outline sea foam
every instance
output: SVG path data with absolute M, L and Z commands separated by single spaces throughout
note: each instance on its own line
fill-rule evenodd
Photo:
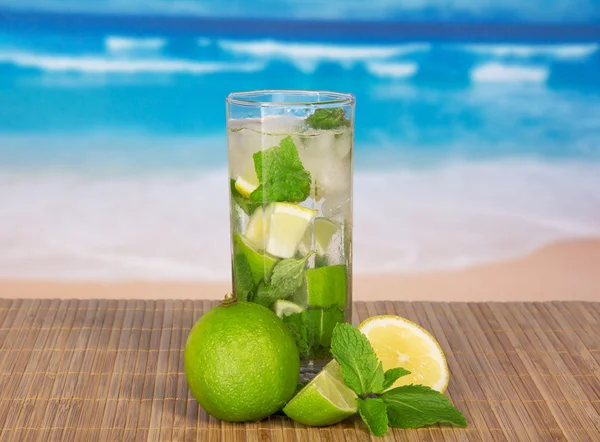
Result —
M 465 51 L 484 55 L 498 57 L 512 57 L 519 58 L 546 57 L 559 60 L 566 60 L 586 58 L 596 53 L 600 46 L 594 42 L 587 44 L 556 44 L 550 45 L 546 44 L 542 45 L 514 45 L 482 44 L 467 45 L 463 46 Z
M 258 62 L 201 62 L 164 58 L 149 58 L 127 59 L 115 58 L 104 56 L 68 56 L 56 54 L 42 54 L 18 51 L 0 52 L 0 63 L 7 63 L 21 67 L 38 69 L 49 72 L 113 73 L 124 73 L 128 74 L 145 73 L 169 73 L 206 74 L 220 72 L 255 72 L 264 69 L 264 63 Z
M 486 82 L 509 83 L 545 83 L 550 73 L 546 67 L 536 66 L 530 66 L 512 65 L 497 63 L 486 63 L 474 67 L 471 71 L 470 77 L 473 82 Z
M 166 45 L 167 41 L 162 38 L 134 38 L 118 36 L 109 36 L 105 38 L 105 44 L 107 51 L 115 53 L 141 51 L 156 51 L 161 49 Z

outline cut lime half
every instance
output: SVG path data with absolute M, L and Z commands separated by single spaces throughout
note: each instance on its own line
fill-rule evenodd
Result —
M 310 426 L 325 426 L 337 423 L 357 413 L 356 394 L 343 383 L 339 366 L 336 361 L 332 361 L 317 374 L 315 378 L 300 391 L 283 409 L 284 413 L 289 417 L 299 423 Z

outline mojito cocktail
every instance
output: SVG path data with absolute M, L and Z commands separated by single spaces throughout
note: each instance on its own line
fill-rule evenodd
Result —
M 228 98 L 228 142 L 231 206 L 232 260 L 234 293 L 238 300 L 258 303 L 273 310 L 282 318 L 294 335 L 305 366 L 317 369 L 330 359 L 331 332 L 336 323 L 351 320 L 352 173 L 353 169 L 353 96 L 339 93 L 302 91 L 258 91 L 231 94 Z

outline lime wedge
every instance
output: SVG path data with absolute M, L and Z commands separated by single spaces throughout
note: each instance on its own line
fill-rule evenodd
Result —
M 273 204 L 265 208 L 261 207 L 256 209 L 250 218 L 246 229 L 245 236 L 260 249 L 264 250 L 266 246 L 266 241 L 269 230 L 271 212 L 272 214 Z
M 317 217 L 314 221 L 312 230 L 308 228 L 298 248 L 298 250 L 305 256 L 311 249 L 311 235 L 314 235 L 314 248 L 318 255 L 326 255 L 330 244 L 335 234 L 341 230 L 341 224 L 323 217 Z
M 251 161 L 243 167 L 243 173 L 235 179 L 235 188 L 240 194 L 246 198 L 250 198 L 250 194 L 259 186 L 259 180 L 256 173 L 254 165 L 252 161 Z
M 290 203 L 273 203 L 266 209 L 270 211 L 269 224 L 269 229 L 265 249 L 268 253 L 281 258 L 289 258 L 293 257 L 299 244 L 312 220 L 318 212 L 314 210 Z
M 273 311 L 281 318 L 290 315 L 294 313 L 299 313 L 305 310 L 299 305 L 290 301 L 280 299 L 275 302 L 272 307 Z
M 306 280 L 308 296 L 307 299 L 309 305 L 313 307 L 328 307 L 336 305 L 344 310 L 346 306 L 347 280 L 347 269 L 345 265 L 328 266 L 306 270 Z
M 344 385 L 338 363 L 333 360 L 283 408 L 283 412 L 289 417 L 299 423 L 310 426 L 323 426 L 335 424 L 351 416 L 357 412 L 356 395 L 351 389 Z
M 233 238 L 234 256 L 240 254 L 244 256 L 249 266 L 254 284 L 256 285 L 262 280 L 268 280 L 272 269 L 277 260 L 277 259 L 267 254 L 263 254 L 258 251 L 256 245 L 239 233 L 234 233 Z

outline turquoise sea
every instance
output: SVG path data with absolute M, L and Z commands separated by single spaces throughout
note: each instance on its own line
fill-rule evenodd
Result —
M 260 18 L 202 18 L 170 16 L 164 20 L 125 13 L 74 14 L 7 10 L 0 17 L 0 277 L 83 279 L 225 279 L 229 278 L 225 113 L 224 97 L 231 91 L 269 88 L 322 89 L 355 93 L 357 97 L 355 159 L 355 258 L 357 272 L 408 272 L 457 268 L 515 256 L 564 238 L 600 235 L 600 33 L 593 23 L 550 26 L 540 35 L 540 24 L 509 20 L 482 30 L 471 23 L 463 27 L 414 21 L 405 27 L 380 19 L 359 22 L 349 19 L 318 22 L 305 17 L 293 22 L 263 13 Z

